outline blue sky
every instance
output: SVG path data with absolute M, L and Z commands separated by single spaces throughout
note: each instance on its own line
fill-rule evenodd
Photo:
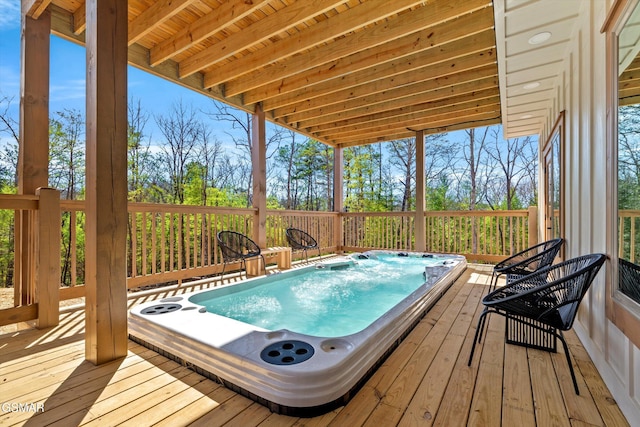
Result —
M 85 108 L 85 48 L 51 35 L 50 90 L 50 114 L 52 118 L 58 110 L 72 109 L 84 112 Z M 20 75 L 20 0 L 0 0 L 0 98 L 5 97 L 12 98 L 10 112 L 13 117 L 18 118 Z M 128 70 L 129 90 L 129 99 L 139 99 L 144 110 L 151 115 L 165 113 L 172 103 L 182 100 L 186 105 L 193 105 L 196 109 L 211 110 L 212 101 L 204 96 L 129 66 Z M 150 118 L 145 129 L 146 133 L 150 133 L 152 141 L 161 139 L 161 135 L 155 124 L 154 120 Z M 212 133 L 221 141 L 228 139 L 223 128 L 211 122 Z M 0 110 L 4 110 L 5 106 L 0 104 Z

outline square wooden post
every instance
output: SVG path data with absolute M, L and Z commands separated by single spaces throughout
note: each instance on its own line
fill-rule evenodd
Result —
M 127 355 L 128 342 L 127 321 L 126 254 L 127 210 L 127 34 L 128 11 L 127 0 L 88 0 L 86 4 L 87 23 L 86 40 L 87 66 L 86 229 L 85 277 L 86 289 L 86 319 L 85 358 L 95 364 L 104 363 Z
M 18 194 L 33 195 L 37 188 L 48 186 L 49 126 L 49 92 L 50 42 L 51 20 L 49 11 L 42 12 L 37 19 L 29 15 L 31 7 L 30 2 L 23 1 L 21 15 L 21 72 L 19 132 L 20 136 L 17 171 L 18 179 Z M 35 265 L 36 259 L 33 242 L 34 225 L 30 223 L 33 216 L 27 211 L 22 211 L 15 214 L 15 268 L 14 281 L 15 297 L 24 305 L 34 302 Z
M 424 131 L 421 130 L 416 132 L 416 199 L 415 222 L 415 250 L 422 252 L 426 251 L 426 228 L 425 207 L 426 203 L 425 196 L 425 144 Z
M 332 240 L 336 247 L 336 252 L 341 253 L 344 245 L 343 220 L 342 213 L 344 209 L 343 190 L 344 160 L 343 147 L 334 147 L 333 188 L 333 211 L 337 213 L 337 214 L 334 220 L 333 231 L 333 238 Z
M 265 115 L 261 105 L 258 104 L 252 119 L 252 151 L 253 197 L 252 196 L 253 207 L 257 209 L 254 219 L 253 226 L 253 238 L 260 248 L 267 248 L 266 229 L 266 126 Z
M 44 328 L 57 325 L 59 321 L 60 279 L 61 270 L 60 261 L 61 233 L 60 191 L 49 188 L 38 188 L 35 194 L 39 196 L 39 206 L 37 218 L 37 230 L 36 266 L 35 273 L 37 286 L 36 290 L 38 305 L 38 311 L 37 328 Z

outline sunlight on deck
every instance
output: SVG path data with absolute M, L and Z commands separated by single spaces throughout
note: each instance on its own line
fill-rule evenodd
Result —
M 304 419 L 273 414 L 266 408 L 183 366 L 131 341 L 127 357 L 97 367 L 84 360 L 84 310 L 76 309 L 64 312 L 59 326 L 48 330 L 28 330 L 0 335 L 0 395 L 4 406 L 0 414 L 0 425 L 59 426 L 81 425 L 98 426 L 123 424 L 135 426 L 155 425 L 236 426 L 276 425 L 353 426 L 439 425 L 444 426 L 580 425 L 613 426 L 628 425 L 584 349 L 573 332 L 567 334 L 581 394 L 575 395 L 563 353 L 555 354 L 504 344 L 504 323 L 497 315 L 489 319 L 486 336 L 478 347 L 471 368 L 467 363 L 477 320 L 482 308 L 480 301 L 490 280 L 491 267 L 471 265 L 373 374 L 347 405 L 318 417 Z M 44 411 L 12 411 L 6 404 L 28 403 L 43 404 Z M 136 304 L 152 297 L 148 295 L 135 295 L 129 303 Z

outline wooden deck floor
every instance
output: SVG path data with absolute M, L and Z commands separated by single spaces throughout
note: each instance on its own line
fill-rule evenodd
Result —
M 115 425 L 271 426 L 368 426 L 383 427 L 399 425 L 470 426 L 623 426 L 628 424 L 574 333 L 565 334 L 571 349 L 581 394 L 574 393 L 564 354 L 555 354 L 504 344 L 504 320 L 498 316 L 491 317 L 486 338 L 478 349 L 471 368 L 467 364 L 476 323 L 482 307 L 480 301 L 489 279 L 487 267 L 471 265 L 461 277 L 372 376 L 347 405 L 316 418 L 295 418 L 274 414 L 264 407 L 182 366 L 130 341 L 128 357 L 96 367 L 84 359 L 83 310 L 65 312 L 58 327 L 46 330 L 29 330 L 0 335 L 0 425 L 111 426 Z M 141 302 L 149 296 L 131 299 L 131 305 Z M 19 412 L 17 404 L 33 404 Z

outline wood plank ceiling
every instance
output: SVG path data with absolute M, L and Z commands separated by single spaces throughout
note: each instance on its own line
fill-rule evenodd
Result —
M 268 120 L 294 130 L 332 146 L 352 146 L 415 136 L 417 130 L 434 133 L 500 123 L 501 115 L 492 0 L 256 0 L 234 1 L 212 0 L 129 0 L 129 61 L 133 65 L 251 113 L 260 103 Z M 84 0 L 51 0 L 52 33 L 81 43 L 85 40 Z M 41 10 L 49 2 L 37 2 Z

